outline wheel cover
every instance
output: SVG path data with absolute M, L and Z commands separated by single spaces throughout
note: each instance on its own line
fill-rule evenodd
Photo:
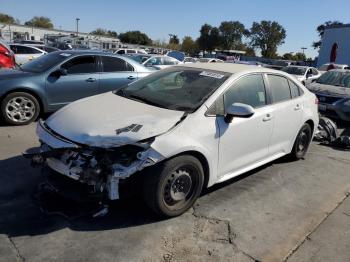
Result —
M 183 168 L 179 168 L 171 173 L 165 185 L 163 196 L 164 203 L 171 209 L 177 209 L 182 207 L 193 195 L 194 191 L 194 187 L 196 183 L 196 179 L 194 176 L 194 170 Z
M 8 118 L 13 121 L 16 122 L 23 123 L 21 122 L 26 122 L 32 119 L 34 116 L 36 112 L 36 107 L 34 102 L 30 99 L 26 97 L 20 96 L 13 98 L 9 100 L 5 107 L 5 112 Z
M 302 152 L 305 151 L 308 145 L 308 140 L 309 140 L 307 132 L 304 130 L 302 131 L 301 132 L 299 136 L 297 148 L 298 152 Z

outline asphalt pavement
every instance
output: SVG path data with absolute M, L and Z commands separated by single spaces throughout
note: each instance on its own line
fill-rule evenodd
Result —
M 71 217 L 64 217 L 59 214 L 44 215 L 33 196 L 34 189 L 41 179 L 40 171 L 31 167 L 28 161 L 21 156 L 21 152 L 38 144 L 35 134 L 35 123 L 28 126 L 18 127 L 0 126 L 0 261 L 195 261 L 350 261 L 350 152 L 329 147 L 313 142 L 305 159 L 295 162 L 283 158 L 236 178 L 206 190 L 191 210 L 179 217 L 161 221 L 137 198 L 117 202 L 111 208 L 109 213 L 104 217 L 94 219 L 89 216 L 73 216 L 80 207 L 71 207 Z

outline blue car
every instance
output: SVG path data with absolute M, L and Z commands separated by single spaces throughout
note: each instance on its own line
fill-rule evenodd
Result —
M 47 54 L 25 64 L 17 70 L 0 70 L 0 93 L 1 115 L 5 122 L 14 125 L 22 125 L 27 124 L 35 120 L 40 113 L 46 113 L 55 111 L 69 103 L 82 98 L 118 89 L 127 84 L 154 72 L 154 69 L 146 68 L 135 61 L 126 57 L 95 51 L 83 51 L 71 50 L 69 51 L 58 51 Z

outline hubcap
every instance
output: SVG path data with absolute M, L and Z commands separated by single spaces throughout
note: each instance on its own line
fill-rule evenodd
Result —
M 20 96 L 19 97 L 15 97 L 8 101 L 8 102 L 5 108 L 6 114 L 8 118 L 15 122 L 24 122 L 28 121 L 34 117 L 36 108 L 34 102 L 28 98 Z
M 184 170 L 176 170 L 176 171 L 172 173 L 166 184 L 164 194 L 164 198 L 165 202 L 169 205 L 173 205 L 178 202 L 186 199 L 190 192 L 192 187 L 192 180 L 190 175 L 188 171 Z
M 298 147 L 298 151 L 301 152 L 305 150 L 307 146 L 308 142 L 308 136 L 306 132 L 304 131 L 303 131 L 300 133 Z

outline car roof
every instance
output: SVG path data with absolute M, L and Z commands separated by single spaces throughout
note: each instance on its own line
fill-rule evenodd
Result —
M 326 72 L 337 72 L 350 73 L 350 70 L 346 69 L 332 69 Z
M 290 66 L 285 66 L 288 67 L 301 68 L 313 68 L 308 66 L 292 65 L 288 65 Z
M 267 68 L 249 65 L 242 64 L 226 63 L 194 63 L 192 64 L 185 64 L 180 66 L 184 67 L 195 68 L 200 69 L 218 71 L 234 74 L 235 73 L 244 71 L 247 72 L 264 72 L 277 73 L 281 75 L 287 75 L 283 72 Z

